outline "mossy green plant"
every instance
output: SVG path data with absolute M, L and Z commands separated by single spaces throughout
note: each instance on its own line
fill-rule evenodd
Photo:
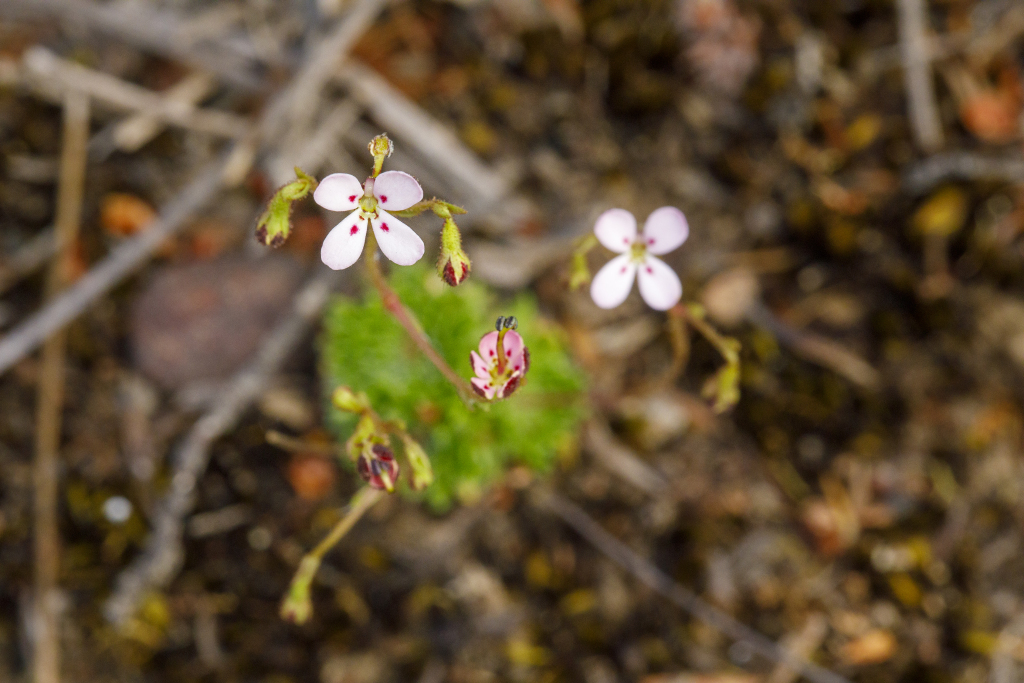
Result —
M 498 315 L 514 315 L 530 352 L 531 365 L 524 386 L 507 400 L 467 408 L 454 388 L 416 348 L 405 331 L 383 307 L 377 294 L 369 292 L 362 301 L 339 297 L 328 308 L 321 345 L 322 372 L 325 396 L 341 385 L 365 392 L 382 418 L 404 420 L 410 434 L 422 444 L 433 465 L 435 481 L 423 491 L 412 493 L 404 481 L 401 489 L 426 500 L 434 509 L 443 510 L 455 501 L 476 499 L 512 463 L 521 463 L 539 472 L 548 471 L 558 454 L 573 448 L 586 411 L 585 376 L 568 354 L 563 331 L 539 315 L 535 298 L 522 293 L 506 304 L 485 286 L 471 280 L 455 289 L 444 286 L 430 270 L 419 266 L 395 269 L 390 283 L 415 316 L 439 352 L 458 373 L 471 377 L 469 352 L 478 346 L 481 336 L 493 329 Z M 355 416 L 337 411 L 326 400 L 328 423 L 340 442 L 346 440 L 355 425 Z

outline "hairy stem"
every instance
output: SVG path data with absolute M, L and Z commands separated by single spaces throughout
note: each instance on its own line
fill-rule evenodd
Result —
M 392 289 L 381 271 L 377 256 L 377 247 L 375 238 L 372 232 L 368 232 L 364 257 L 371 282 L 377 290 L 385 308 L 404 328 L 418 348 L 453 386 L 468 409 L 473 409 L 477 401 L 467 381 L 452 369 L 433 346 L 430 340 L 420 327 L 413 314 L 402 302 L 397 293 Z

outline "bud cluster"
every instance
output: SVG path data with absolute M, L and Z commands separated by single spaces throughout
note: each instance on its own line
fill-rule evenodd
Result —
M 433 483 L 433 473 L 429 459 L 421 445 L 407 433 L 404 422 L 384 420 L 374 411 L 365 392 L 356 393 L 347 387 L 338 387 L 332 395 L 332 403 L 337 409 L 358 415 L 359 419 L 355 429 L 346 443 L 346 452 L 355 464 L 358 474 L 372 488 L 393 492 L 400 472 L 399 464 L 391 447 L 391 435 L 397 436 L 402 442 L 404 455 L 411 469 L 411 485 L 414 490 L 421 490 Z

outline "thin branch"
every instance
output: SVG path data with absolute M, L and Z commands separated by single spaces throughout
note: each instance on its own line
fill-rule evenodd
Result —
M 93 158 L 104 159 L 115 150 L 134 152 L 138 150 L 158 135 L 165 128 L 165 124 L 159 117 L 143 113 L 133 115 L 112 124 L 96 135 L 90 141 L 90 152 Z M 194 108 L 214 92 L 218 84 L 216 78 L 208 72 L 193 72 L 159 94 L 169 102 Z
M 153 52 L 202 70 L 213 73 L 235 86 L 253 90 L 262 89 L 263 83 L 257 72 L 257 65 L 249 56 L 234 48 L 230 41 L 205 41 L 200 44 L 189 37 L 187 24 L 177 15 L 169 11 L 151 12 L 138 5 L 100 3 L 89 0 L 3 0 L 0 4 L 0 16 L 25 19 L 43 17 L 59 21 L 79 32 L 84 29 L 116 38 L 144 50 Z M 279 63 L 269 66 L 284 66 Z
M 900 42 L 904 71 L 904 78 L 910 119 L 917 144 L 927 152 L 934 152 L 943 145 L 943 134 L 932 77 L 927 34 L 927 0 L 897 0 Z
M 904 183 L 908 191 L 915 194 L 925 193 L 935 186 L 948 180 L 987 181 L 1015 183 L 1024 183 L 1024 163 L 1019 154 L 1001 157 L 985 156 L 968 152 L 952 152 L 932 156 L 912 166 L 906 174 Z
M 392 289 L 381 271 L 378 259 L 376 240 L 372 232 L 368 231 L 364 257 L 368 274 L 382 301 L 384 307 L 406 331 L 417 347 L 452 385 L 465 405 L 472 410 L 477 400 L 468 382 L 454 371 L 440 355 L 415 319 L 414 315 L 405 307 L 397 293 Z
M 677 583 L 661 570 L 607 532 L 581 508 L 551 490 L 541 489 L 536 492 L 535 502 L 538 506 L 551 512 L 579 533 L 584 539 L 614 562 L 657 593 L 696 618 L 715 628 L 738 643 L 743 643 L 753 651 L 776 663 L 781 663 L 799 672 L 812 683 L 851 683 L 847 679 L 790 652 L 763 635 L 706 602 L 688 589 Z
M 27 50 L 23 57 L 24 82 L 35 90 L 51 97 L 59 98 L 69 90 L 85 92 L 97 102 L 118 110 L 142 114 L 160 121 L 196 131 L 233 139 L 247 128 L 247 119 L 228 112 L 197 108 L 188 102 L 168 97 L 102 72 L 94 70 L 61 58 L 45 48 L 37 46 Z
M 132 616 L 143 596 L 150 590 L 164 587 L 171 581 L 183 562 L 182 535 L 185 517 L 193 507 L 196 485 L 205 470 L 209 460 L 209 450 L 214 441 L 234 426 L 272 376 L 304 337 L 329 296 L 338 275 L 335 271 L 324 271 L 312 278 L 295 298 L 294 311 L 266 338 L 252 363 L 233 377 L 213 403 L 214 407 L 196 422 L 174 454 L 170 489 L 157 511 L 152 530 L 142 553 L 116 580 L 114 593 L 105 604 L 105 614 L 110 621 L 120 624 Z
M 769 330 L 782 343 L 804 359 L 832 370 L 860 387 L 872 391 L 878 390 L 883 385 L 881 373 L 862 358 L 835 342 L 819 335 L 794 328 L 778 318 L 765 306 L 758 302 L 751 306 L 747 314 L 748 320 Z
M 58 585 L 60 562 L 60 542 L 58 522 L 59 457 L 64 389 L 66 335 L 62 329 L 47 339 L 43 348 L 37 397 L 36 456 L 34 465 L 35 549 L 35 600 L 37 624 L 33 661 L 33 678 L 36 683 L 59 683 L 61 655 Z M 81 93 L 73 92 L 66 96 L 64 108 L 64 127 L 56 219 L 57 242 L 63 246 L 50 267 L 47 282 L 47 296 L 52 296 L 65 286 L 69 269 L 69 258 L 79 233 L 86 167 L 89 126 L 89 98 Z

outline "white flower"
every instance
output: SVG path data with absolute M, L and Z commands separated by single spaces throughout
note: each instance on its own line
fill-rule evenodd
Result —
M 595 234 L 601 244 L 612 251 L 621 254 L 607 263 L 594 277 L 591 287 L 592 298 L 599 307 L 609 309 L 620 305 L 628 296 L 635 277 L 638 278 L 640 294 L 648 305 L 657 310 L 669 310 L 682 298 L 682 284 L 673 269 L 654 255 L 666 254 L 682 245 L 688 237 L 688 224 L 681 210 L 668 206 L 657 209 L 649 216 L 640 235 L 637 234 L 637 223 L 632 214 L 622 209 L 611 209 L 601 214 L 595 223 Z
M 332 211 L 353 211 L 346 218 L 333 228 L 324 241 L 321 251 L 322 261 L 332 269 L 339 270 L 351 266 L 360 256 L 366 239 L 367 223 L 371 224 L 377 242 L 384 255 L 396 264 L 407 266 L 416 263 L 424 254 L 424 243 L 412 229 L 384 210 L 402 211 L 411 207 L 422 199 L 423 191 L 419 184 L 411 175 L 398 171 L 387 171 L 361 184 L 354 176 L 342 173 L 331 174 L 321 181 L 314 193 L 314 201 L 323 208 Z

